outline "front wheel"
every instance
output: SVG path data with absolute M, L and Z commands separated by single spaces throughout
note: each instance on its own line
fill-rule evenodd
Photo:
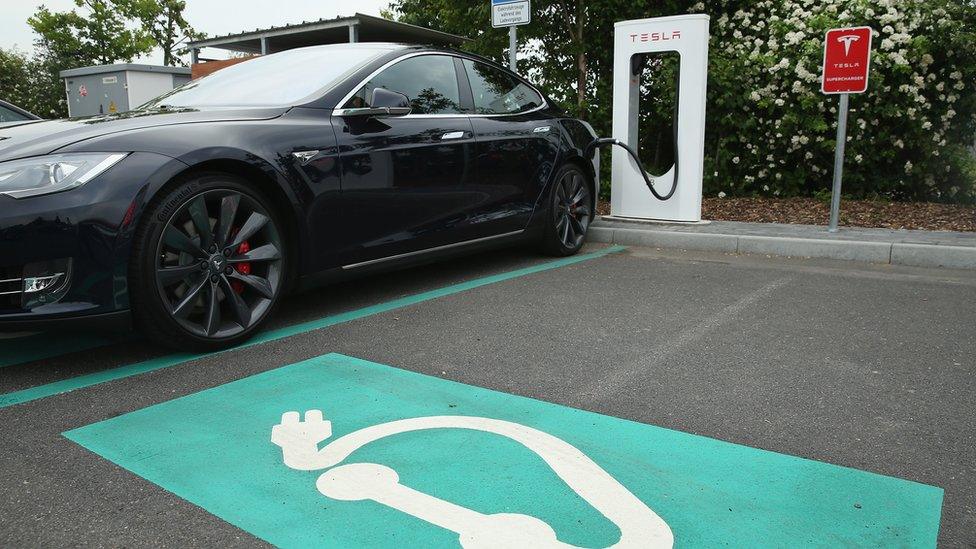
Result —
M 252 335 L 277 304 L 284 286 L 286 262 L 280 224 L 269 201 L 249 187 L 246 181 L 228 174 L 203 174 L 189 179 L 160 196 L 146 212 L 145 221 L 136 234 L 130 271 L 132 309 L 136 323 L 148 337 L 165 345 L 185 350 L 210 351 L 238 344 Z
M 589 178 L 577 165 L 567 164 L 559 170 L 549 197 L 549 213 L 543 232 L 541 243 L 542 251 L 550 255 L 567 256 L 577 253 L 582 246 L 592 217 L 592 203 Z

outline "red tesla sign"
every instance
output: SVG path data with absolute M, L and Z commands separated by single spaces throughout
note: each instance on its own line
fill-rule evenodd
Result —
M 827 31 L 824 50 L 822 92 L 826 94 L 853 93 L 863 93 L 867 88 L 871 48 L 872 29 L 868 27 L 856 27 L 852 28 L 831 29 Z

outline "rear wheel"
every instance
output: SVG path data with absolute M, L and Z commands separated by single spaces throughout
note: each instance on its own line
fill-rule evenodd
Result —
M 160 196 L 144 215 L 145 222 L 137 232 L 130 269 L 132 308 L 137 325 L 151 338 L 165 345 L 182 349 L 204 351 L 220 349 L 240 343 L 252 335 L 269 315 L 279 300 L 285 278 L 285 249 L 279 222 L 269 201 L 251 189 L 244 180 L 227 174 L 203 174 L 189 179 Z
M 576 254 L 582 246 L 592 217 L 590 183 L 589 177 L 576 165 L 569 164 L 560 169 L 550 195 L 549 217 L 544 230 L 541 243 L 542 250 L 548 255 L 565 256 Z

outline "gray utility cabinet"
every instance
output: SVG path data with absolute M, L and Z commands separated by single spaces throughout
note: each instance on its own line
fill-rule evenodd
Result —
M 64 82 L 66 91 L 69 116 L 86 116 L 128 111 L 191 80 L 191 69 L 184 67 L 173 67 L 138 64 L 115 64 L 113 65 L 91 66 L 61 71 L 60 76 Z

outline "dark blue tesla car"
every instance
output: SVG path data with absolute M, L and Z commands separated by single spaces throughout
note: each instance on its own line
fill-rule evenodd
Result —
M 586 147 L 596 136 L 586 123 L 566 116 L 530 83 L 504 68 L 471 54 L 413 46 L 363 43 L 294 49 L 237 64 L 185 85 L 130 112 L 106 116 L 24 123 L 0 128 L 0 329 L 42 328 L 50 323 L 132 320 L 138 329 L 159 342 L 187 350 L 211 350 L 239 343 L 261 326 L 286 292 L 324 281 L 501 245 L 530 242 L 548 254 L 569 255 L 579 251 L 595 211 L 596 158 L 584 158 Z

